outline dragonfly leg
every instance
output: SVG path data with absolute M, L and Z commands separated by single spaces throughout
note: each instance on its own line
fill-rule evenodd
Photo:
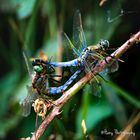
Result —
M 58 83 L 60 83 L 62 82 L 53 78 L 49 77 L 49 79 Z
M 115 60 L 116 60 L 114 56 L 110 55 L 107 57 L 110 57 Z M 125 61 L 121 59 L 117 59 L 118 61 L 124 63 L 122 62 L 126 62 Z M 105 61 L 108 65 L 109 64 L 106 59 L 105 57 Z
M 114 56 L 110 55 L 107 57 L 112 57 L 110 58 L 115 59 Z M 105 57 L 105 61 L 108 65 L 109 63 Z
M 54 66 L 53 68 L 51 65 L 52 72 L 55 72 Z
M 64 73 L 64 69 L 62 72 L 62 75 L 53 74 L 49 74 L 48 77 L 52 80 L 58 83 L 61 83 L 62 82 L 62 78 L 59 80 L 57 80 L 51 77 L 63 77 Z

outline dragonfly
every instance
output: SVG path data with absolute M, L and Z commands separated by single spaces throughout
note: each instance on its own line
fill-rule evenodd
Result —
M 77 10 L 74 16 L 73 35 L 73 44 L 65 33 L 64 34 L 65 37 L 63 37 L 64 46 L 66 47 L 70 46 L 72 49 L 76 57 L 75 59 L 70 61 L 64 62 L 49 62 L 53 67 L 84 67 L 86 71 L 88 67 L 93 66 L 97 63 L 97 61 L 104 59 L 104 58 L 109 55 L 106 52 L 106 51 L 109 47 L 109 41 L 104 39 L 100 40 L 98 44 L 97 45 L 87 46 L 86 40 L 85 37 L 82 26 L 81 15 L 79 10 Z M 115 61 L 115 64 L 112 65 L 115 65 L 111 71 L 115 72 L 116 71 L 118 70 L 118 61 Z M 36 63 L 36 59 L 33 63 L 35 64 Z M 47 63 L 46 61 L 46 65 L 48 65 L 48 61 Z M 112 67 L 107 67 L 110 68 Z
M 55 70 L 50 64 L 48 60 L 48 64 L 46 65 L 47 58 L 43 56 L 38 60 L 34 58 L 32 61 L 33 63 L 33 60 L 36 60 L 36 64 L 34 65 L 32 62 L 33 68 L 33 73 L 32 75 L 31 67 L 29 61 L 29 59 L 25 53 L 24 51 L 23 53 L 24 59 L 28 70 L 29 76 L 32 82 L 32 85 L 30 86 L 26 86 L 27 90 L 27 95 L 24 100 L 20 103 L 22 107 L 22 115 L 26 117 L 30 114 L 32 104 L 34 100 L 41 97 L 41 94 L 40 89 L 44 88 L 43 87 L 43 86 L 48 87 L 48 81 L 47 81 L 48 79 L 53 81 L 58 82 L 58 81 L 53 78 L 56 77 L 61 77 L 61 75 L 54 74 Z M 43 63 L 45 60 L 45 64 Z
M 29 59 L 25 53 L 23 53 L 24 58 L 26 63 L 27 68 L 32 81 L 32 85 L 30 86 L 26 86 L 28 92 L 26 97 L 25 98 L 21 103 L 23 111 L 22 112 L 25 117 L 29 115 L 31 110 L 32 103 L 33 103 L 35 99 L 39 99 L 41 97 L 47 100 L 51 99 L 47 97 L 50 95 L 53 95 L 64 92 L 69 86 L 78 76 L 82 71 L 82 69 L 78 69 L 67 81 L 64 85 L 57 87 L 49 87 L 48 82 L 48 80 L 53 80 L 51 81 L 60 82 L 56 80 L 55 81 L 54 77 L 63 77 L 60 75 L 54 74 L 55 70 L 53 66 L 52 67 L 50 60 L 49 62 L 45 56 L 45 54 L 41 53 L 40 59 L 38 59 L 34 58 L 32 61 L 33 70 L 33 74 L 32 74 L 30 66 L 28 61 Z
M 73 42 L 71 42 L 71 41 L 65 33 L 64 32 L 63 43 L 66 49 L 68 46 L 73 52 L 75 56 L 75 59 L 65 62 L 49 62 L 51 66 L 56 67 L 76 67 L 80 70 L 77 70 L 63 86 L 59 87 L 50 87 L 51 90 L 45 89 L 44 88 L 44 93 L 55 94 L 57 94 L 67 89 L 68 87 L 79 74 L 84 70 L 85 72 L 89 72 L 98 62 L 104 59 L 108 55 L 106 52 L 106 51 L 109 47 L 109 41 L 104 39 L 100 40 L 98 44 L 97 45 L 87 46 L 86 40 L 82 26 L 82 24 L 81 15 L 79 10 L 78 9 L 75 13 L 73 23 Z M 104 70 L 104 73 L 109 73 L 117 71 L 119 66 L 117 60 L 115 60 L 110 66 L 108 63 L 108 67 Z M 96 87 L 98 87 L 97 85 L 100 85 L 99 82 L 95 76 L 94 76 L 97 82 Z M 48 65 L 48 62 L 43 62 L 44 64 Z M 36 60 L 32 63 L 36 64 Z M 67 84 L 68 83 L 70 84 Z

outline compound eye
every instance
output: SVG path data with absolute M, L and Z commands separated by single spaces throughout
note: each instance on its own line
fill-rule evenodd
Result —
M 101 50 L 106 50 L 109 46 L 109 41 L 107 40 L 101 40 L 100 43 L 100 47 L 103 49 Z
M 37 65 L 33 67 L 34 71 L 38 73 L 41 73 L 43 69 L 43 67 L 38 65 Z

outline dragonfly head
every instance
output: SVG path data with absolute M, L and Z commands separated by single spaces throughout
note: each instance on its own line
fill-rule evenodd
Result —
M 42 60 L 38 59 L 34 59 L 32 62 L 33 70 L 37 73 L 41 73 L 43 70 L 43 65 Z
M 44 73 L 49 74 L 54 72 L 54 68 L 52 67 L 48 61 L 44 61 L 40 59 L 36 59 L 32 61 L 32 65 L 35 72 L 39 74 L 43 73 L 46 74 Z
M 99 45 L 100 49 L 104 51 L 108 49 L 109 45 L 109 41 L 107 40 L 102 39 L 101 41 L 100 39 Z

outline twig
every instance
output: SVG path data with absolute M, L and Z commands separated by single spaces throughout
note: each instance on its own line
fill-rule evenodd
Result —
M 132 130 L 136 124 L 140 122 L 140 111 L 130 122 L 126 127 L 120 134 L 116 139 L 117 140 L 126 140 L 130 138 L 131 140 L 130 136 L 134 136 L 133 137 L 135 136 L 135 132 L 132 132 Z
M 45 130 L 46 129 L 47 129 L 49 125 L 55 117 L 59 115 L 61 112 L 61 108 L 67 103 L 70 98 L 74 95 L 86 84 L 93 78 L 93 75 L 95 75 L 102 71 L 108 64 L 105 62 L 107 61 L 110 65 L 114 60 L 114 58 L 116 59 L 120 58 L 120 56 L 135 43 L 140 42 L 140 31 L 134 35 L 119 48 L 114 52 L 110 55 L 113 57 L 106 57 L 106 61 L 105 60 L 100 61 L 93 69 L 92 71 L 88 73 L 81 79 L 72 87 L 68 90 L 58 99 L 54 102 L 55 105 L 50 113 L 49 113 L 45 119 L 39 127 L 35 134 L 34 133 L 31 139 L 32 140 L 37 140 L 41 137 Z

